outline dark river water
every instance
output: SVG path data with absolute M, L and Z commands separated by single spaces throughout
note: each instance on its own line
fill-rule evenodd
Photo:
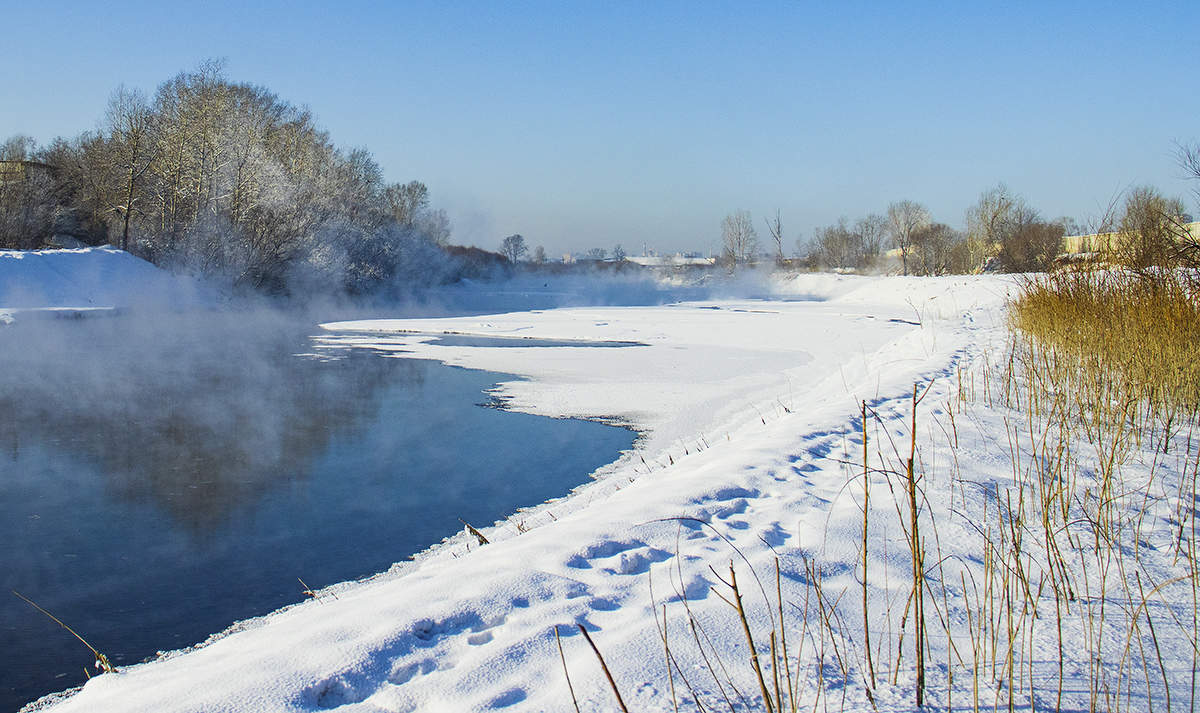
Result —
M 419 360 L 385 357 L 367 350 L 320 351 L 312 344 L 313 323 L 269 315 L 210 314 L 51 320 L 0 326 L 0 574 L 0 711 L 16 709 L 33 698 L 82 683 L 92 653 L 65 630 L 8 591 L 17 590 L 60 618 L 119 666 L 201 641 L 232 623 L 304 599 L 298 577 L 313 588 L 378 572 L 461 529 L 459 519 L 482 526 L 525 506 L 563 495 L 633 444 L 635 433 L 595 423 L 528 416 L 496 409 L 487 392 L 502 376 Z

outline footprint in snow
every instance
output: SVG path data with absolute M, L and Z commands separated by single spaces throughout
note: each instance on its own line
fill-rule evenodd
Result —
M 502 693 L 487 703 L 486 707 L 490 709 L 498 709 L 512 706 L 526 700 L 527 694 L 523 689 L 517 688 L 513 688 Z
M 328 680 L 316 687 L 316 704 L 319 709 L 328 710 L 362 702 L 369 696 L 371 692 L 365 682 L 352 675 L 350 676 L 342 676 Z
M 628 575 L 641 574 L 648 570 L 651 563 L 663 561 L 672 557 L 670 553 L 649 546 L 639 540 L 625 541 L 610 540 L 590 545 L 581 553 L 572 556 L 564 563 L 568 567 L 579 569 L 591 569 L 595 560 L 604 560 L 620 556 L 614 566 L 608 566 L 603 570 L 611 573 Z
M 791 536 L 788 532 L 781 527 L 780 523 L 774 522 L 770 528 L 761 534 L 762 539 L 770 548 L 777 548 L 783 546 Z
M 387 679 L 388 682 L 395 685 L 402 685 L 406 683 L 420 675 L 424 675 L 435 671 L 438 667 L 436 662 L 431 659 L 426 659 L 416 663 L 407 664 L 394 669 Z
M 720 504 L 705 509 L 706 512 L 710 514 L 712 518 L 725 519 L 737 514 L 742 514 L 748 509 L 749 505 L 748 501 L 744 498 L 735 498 L 737 499 L 727 500 Z
M 703 576 L 694 575 L 687 583 L 684 587 L 682 592 L 676 591 L 666 598 L 665 603 L 671 603 L 682 601 L 697 601 L 706 599 L 711 588 L 711 582 Z
M 652 564 L 670 559 L 673 555 L 667 551 L 652 547 L 647 547 L 642 550 L 621 553 L 615 568 L 605 568 L 605 571 L 615 574 L 626 575 L 638 575 L 646 573 L 650 568 Z
M 620 608 L 619 604 L 614 600 L 606 598 L 597 598 L 589 601 L 589 607 L 595 610 L 602 611 L 614 611 Z

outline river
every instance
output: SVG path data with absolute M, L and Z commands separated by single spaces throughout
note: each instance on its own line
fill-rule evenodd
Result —
M 304 599 L 303 584 L 314 588 L 379 572 L 462 529 L 459 520 L 485 526 L 524 507 L 563 495 L 633 444 L 636 433 L 602 424 L 517 414 L 498 409 L 487 391 L 505 376 L 358 350 L 317 349 L 315 321 L 267 310 L 37 321 L 0 328 L 0 528 L 4 590 L 0 600 L 0 710 L 12 710 L 43 694 L 81 684 L 94 659 L 86 646 L 49 618 L 6 590 L 15 590 L 52 612 L 120 667 L 199 642 L 234 623 Z

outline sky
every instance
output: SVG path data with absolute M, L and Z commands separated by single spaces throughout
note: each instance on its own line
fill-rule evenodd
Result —
M 937 220 L 959 227 L 980 193 L 1002 182 L 1047 216 L 1094 220 L 1128 187 L 1151 184 L 1200 213 L 1196 197 L 1175 161 L 1176 145 L 1200 143 L 1200 47 L 1195 41 L 1200 3 L 1052 2 L 1019 3 L 611 2 L 199 2 L 0 2 L 6 67 L 0 75 L 0 139 L 23 132 L 42 142 L 96 128 L 112 91 L 122 84 L 147 90 L 209 58 L 225 59 L 228 79 L 262 85 L 291 103 L 309 107 L 338 146 L 369 148 L 389 181 L 421 180 L 454 224 L 453 241 L 495 250 L 513 232 L 553 255 L 621 244 L 628 254 L 720 251 L 721 218 L 736 210 L 750 210 L 765 244 L 767 216 L 782 215 L 787 249 L 843 216 L 852 220 L 905 198 L 925 204 Z

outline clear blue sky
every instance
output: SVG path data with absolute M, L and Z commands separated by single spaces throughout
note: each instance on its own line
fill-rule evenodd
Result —
M 165 3 L 0 1 L 4 56 L 0 84 L 0 137 L 26 132 L 41 141 L 94 128 L 113 89 L 122 83 L 147 90 L 206 58 L 226 58 L 228 78 L 263 85 L 294 104 L 308 105 L 339 146 L 369 148 L 392 181 L 423 180 L 455 224 L 455 241 L 496 249 L 504 236 L 517 231 L 552 254 L 620 243 L 630 252 L 716 249 L 722 216 L 738 208 L 752 211 L 763 239 L 763 217 L 781 210 L 789 246 L 819 225 L 884 209 L 891 200 L 912 199 L 925 203 L 937 219 L 961 228 L 965 209 L 985 190 L 1002 180 L 1049 216 L 1095 217 L 1121 189 L 1150 183 L 1199 210 L 1173 159 L 1174 141 L 1200 142 L 1200 3 L 1031 3 L 511 2 Z

